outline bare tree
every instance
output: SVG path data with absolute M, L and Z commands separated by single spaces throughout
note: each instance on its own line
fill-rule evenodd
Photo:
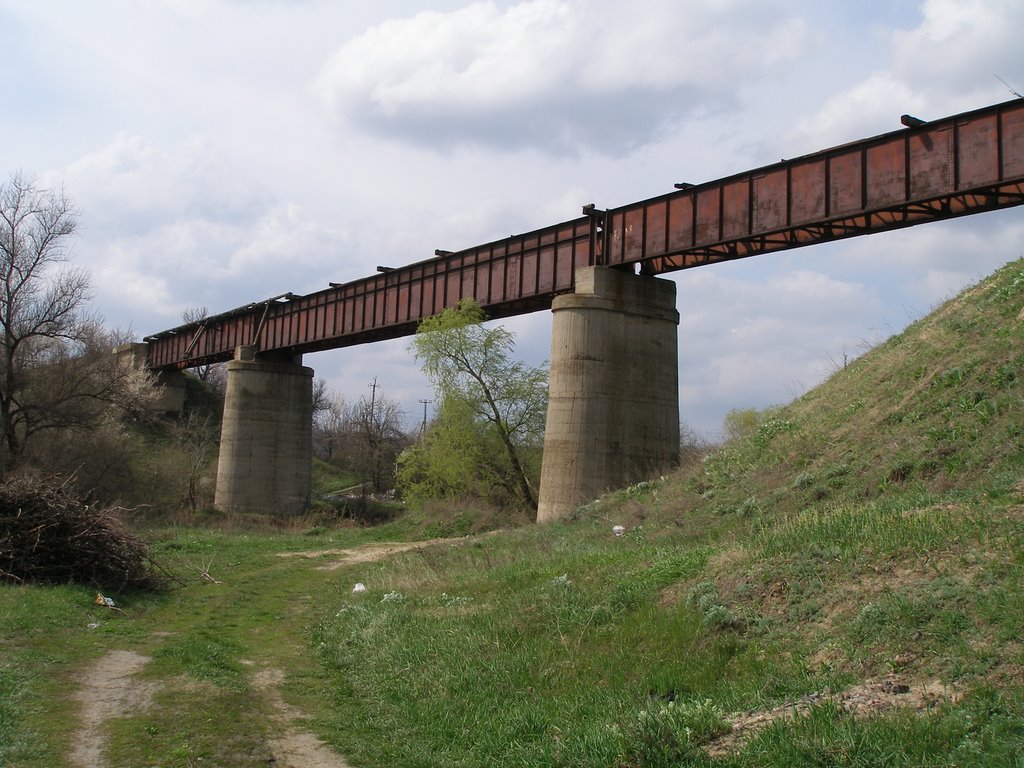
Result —
M 364 484 L 368 482 L 376 493 L 387 490 L 393 481 L 396 460 L 406 439 L 401 429 L 402 412 L 398 402 L 377 393 L 379 387 L 375 378 L 371 398 L 361 398 L 351 413 L 352 429 L 352 447 L 351 462 L 353 467 L 363 478 Z
M 401 427 L 403 414 L 398 402 L 384 396 L 378 391 L 381 387 L 374 380 L 372 394 L 351 405 L 338 393 L 328 390 L 320 379 L 314 382 L 314 448 L 319 456 L 355 473 L 363 484 L 365 492 L 382 492 L 392 487 L 396 458 L 408 440 Z
M 218 426 L 212 423 L 209 414 L 199 415 L 193 411 L 179 424 L 179 436 L 187 459 L 186 498 L 190 511 L 194 513 L 198 511 L 202 503 L 202 488 L 204 475 L 210 456 L 217 444 Z
M 680 467 L 687 467 L 697 464 L 711 451 L 714 446 L 712 442 L 705 436 L 685 422 L 680 422 Z
M 330 462 L 341 449 L 345 441 L 350 421 L 349 408 L 343 396 L 327 389 L 326 384 L 322 379 L 314 379 L 313 431 L 314 449 L 321 458 Z
M 77 227 L 77 211 L 64 193 L 38 189 L 32 180 L 17 172 L 0 189 L 0 435 L 5 453 L 4 466 L 21 462 L 30 436 L 43 430 L 59 428 L 84 428 L 95 422 L 108 402 L 140 405 L 146 398 L 149 383 L 146 374 L 117 362 L 112 354 L 111 337 L 87 309 L 91 295 L 89 277 L 85 271 L 67 267 L 69 242 Z

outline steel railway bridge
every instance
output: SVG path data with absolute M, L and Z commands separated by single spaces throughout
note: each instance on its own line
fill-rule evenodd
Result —
M 271 379 L 301 371 L 301 354 L 412 334 L 421 320 L 472 296 L 493 319 L 553 308 L 555 313 L 550 401 L 539 519 L 557 518 L 605 488 L 637 479 L 658 464 L 671 463 L 678 441 L 675 286 L 657 274 L 1024 204 L 1024 98 L 927 122 L 904 114 L 902 129 L 703 183 L 677 183 L 672 192 L 607 210 L 587 204 L 578 218 L 458 251 L 435 251 L 435 257 L 398 268 L 378 267 L 378 274 L 305 295 L 284 294 L 145 337 L 144 359 L 151 370 L 168 372 L 231 359 L 228 396 L 218 479 L 218 507 L 292 509 L 308 501 L 308 474 L 292 482 L 295 461 L 308 463 L 308 448 L 298 448 L 299 459 L 283 458 L 277 446 L 284 423 L 308 418 L 303 404 L 288 406 L 275 422 L 249 395 L 256 389 L 269 387 L 272 412 L 291 399 Z M 624 345 L 635 350 L 628 360 L 610 348 Z M 291 483 L 298 487 L 283 496 L 272 489 Z M 633 368 L 638 372 L 632 381 L 620 374 Z M 271 486 L 255 482 L 269 474 Z M 294 438 L 304 443 L 308 428 Z M 242 425 L 237 436 L 229 422 Z

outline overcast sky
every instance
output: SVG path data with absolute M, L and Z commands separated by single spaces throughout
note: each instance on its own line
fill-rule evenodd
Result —
M 675 181 L 699 182 L 900 128 L 901 113 L 932 119 L 1013 98 L 1004 81 L 1024 93 L 1024 17 L 1019 0 L 691 0 L 362 1 L 273 0 L 0 0 L 0 175 L 22 170 L 46 186 L 63 186 L 82 211 L 73 259 L 91 271 L 96 307 L 110 326 L 133 329 L 138 338 L 180 324 L 183 310 L 204 305 L 212 314 L 288 291 L 303 294 L 372 274 L 377 264 L 400 265 L 577 217 L 586 202 L 609 208 L 670 191 Z M 899 330 L 969 283 L 1024 254 L 1024 208 L 678 272 L 681 417 L 695 429 L 714 435 L 728 409 L 786 402 L 819 382 L 843 360 Z M 366 394 L 374 377 L 416 422 L 431 391 L 412 360 L 407 339 L 309 355 L 304 359 L 332 388 L 352 400 Z M 539 313 L 509 321 L 523 357 L 538 365 L 549 356 L 550 315 Z

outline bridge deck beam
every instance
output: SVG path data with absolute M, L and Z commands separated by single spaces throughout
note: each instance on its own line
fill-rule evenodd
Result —
M 640 266 L 641 272 L 652 275 L 1024 204 L 1024 99 L 1016 100 L 940 119 L 698 184 L 679 184 L 672 192 L 604 211 L 587 204 L 581 217 L 422 261 L 302 296 L 287 293 L 149 336 L 149 366 L 155 370 L 192 367 L 229 360 L 238 345 L 252 345 L 264 351 L 314 352 L 414 334 L 420 321 L 456 305 L 463 298 L 472 298 L 494 319 L 547 309 L 555 296 L 572 293 L 575 271 L 586 266 Z

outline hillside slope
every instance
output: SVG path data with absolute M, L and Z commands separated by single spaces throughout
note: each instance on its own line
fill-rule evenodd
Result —
M 761 425 L 752 439 L 719 452 L 707 467 L 704 495 L 710 500 L 719 489 L 719 510 L 729 512 L 728 505 L 766 503 L 775 514 L 829 501 L 859 501 L 911 491 L 940 494 L 955 490 L 1007 500 L 1015 491 L 1024 458 L 1024 411 L 1021 398 L 1024 388 L 1024 263 L 1014 261 L 986 280 L 970 288 L 853 363 Z

